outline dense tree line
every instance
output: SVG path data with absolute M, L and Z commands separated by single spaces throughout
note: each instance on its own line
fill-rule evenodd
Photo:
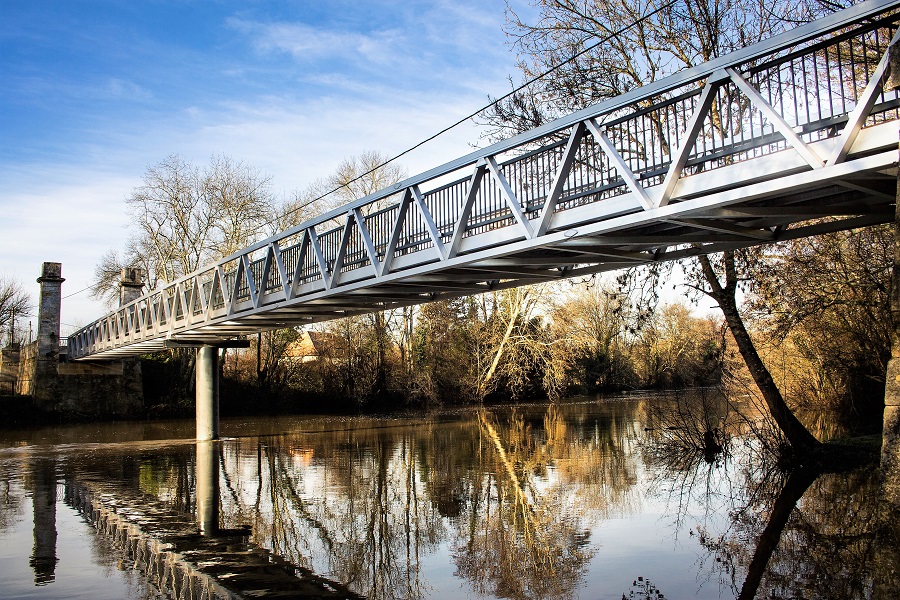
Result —
M 323 398 L 349 406 L 382 406 L 386 403 L 436 404 L 555 397 L 642 388 L 667 388 L 718 383 L 725 331 L 716 319 L 695 316 L 685 304 L 664 305 L 639 330 L 633 327 L 633 306 L 612 286 L 589 281 L 557 285 L 524 288 L 436 302 L 419 307 L 333 321 L 304 333 L 291 330 L 259 335 L 246 352 L 233 352 L 224 364 L 226 377 L 258 385 L 268 393 Z

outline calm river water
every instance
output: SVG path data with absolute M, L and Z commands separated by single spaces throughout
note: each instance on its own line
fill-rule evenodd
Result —
M 880 572 L 898 554 L 879 539 L 877 472 L 871 468 L 837 474 L 787 476 L 768 464 L 750 435 L 732 437 L 725 453 L 707 456 L 689 449 L 690 424 L 697 416 L 668 397 L 633 397 L 432 413 L 399 417 L 292 417 L 222 420 L 222 442 L 193 444 L 193 422 L 120 423 L 0 433 L 0 598 L 335 597 L 400 598 L 711 598 L 868 598 L 878 594 Z M 723 426 L 731 417 L 721 407 L 703 414 Z

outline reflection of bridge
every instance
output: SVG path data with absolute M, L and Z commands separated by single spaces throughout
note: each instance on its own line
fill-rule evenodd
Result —
M 868 0 L 856 6 L 470 154 L 267 239 L 134 300 L 69 337 L 69 359 L 116 359 L 179 345 L 205 346 L 198 359 L 198 386 L 215 390 L 215 345 L 238 335 L 480 292 L 622 268 L 890 221 L 894 213 L 900 96 L 892 84 L 900 75 L 891 71 L 891 47 L 898 35 L 897 0 Z
M 340 584 L 321 577 L 302 567 L 295 565 L 248 541 L 249 530 L 223 530 L 219 528 L 219 445 L 214 442 L 199 442 L 197 446 L 195 478 L 197 516 L 176 511 L 166 503 L 106 479 L 77 477 L 66 479 L 67 502 L 77 509 L 97 531 L 113 540 L 128 562 L 161 591 L 178 599 L 222 599 L 270 596 L 285 598 L 361 598 Z

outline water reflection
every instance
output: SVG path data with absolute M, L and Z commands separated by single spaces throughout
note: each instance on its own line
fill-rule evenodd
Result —
M 33 533 L 34 543 L 29 563 L 34 572 L 34 579 L 35 585 L 45 585 L 54 581 L 57 560 L 56 551 L 57 536 L 56 519 L 57 485 L 54 461 L 46 459 L 36 459 L 32 467 L 31 488 L 33 503 Z
M 104 559 L 140 573 L 145 589 L 173 596 L 239 593 L 252 589 L 297 596 L 390 598 L 394 597 L 621 598 L 653 590 L 655 597 L 753 598 L 764 597 L 869 598 L 896 587 L 895 573 L 900 557 L 896 519 L 886 519 L 879 503 L 877 470 L 868 466 L 829 474 L 811 470 L 780 473 L 720 399 L 698 395 L 697 399 L 652 397 L 629 401 L 536 405 L 395 419 L 367 418 L 322 418 L 266 423 L 272 434 L 243 436 L 218 442 L 159 442 L 30 447 L 0 451 L 1 538 L 25 516 L 23 494 L 31 495 L 33 512 L 32 584 L 58 585 L 57 512 L 70 506 L 119 548 Z M 65 479 L 67 506 L 57 498 L 57 478 Z M 10 485 L 25 464 L 23 486 Z M 253 423 L 232 424 L 246 433 Z M 715 446 L 704 434 L 715 430 Z
M 206 536 L 215 536 L 219 531 L 219 467 L 220 443 L 213 441 L 202 441 L 196 443 L 196 459 L 195 466 L 197 518 L 200 534 Z

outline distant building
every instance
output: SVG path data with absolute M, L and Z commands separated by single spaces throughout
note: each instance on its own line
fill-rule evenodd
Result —
M 329 348 L 334 352 L 336 340 L 334 334 L 312 331 L 301 331 L 298 339 L 288 345 L 285 351 L 285 357 L 293 361 L 304 362 L 314 362 L 318 360 L 327 353 Z

